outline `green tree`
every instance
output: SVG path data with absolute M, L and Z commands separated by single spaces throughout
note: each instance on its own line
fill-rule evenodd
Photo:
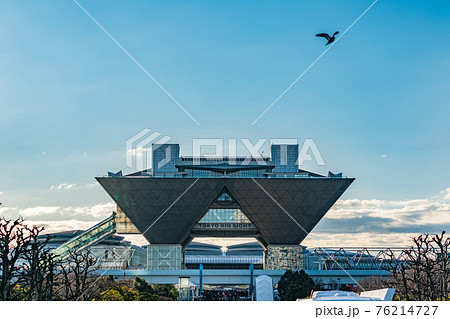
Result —
M 174 285 L 168 284 L 155 284 L 151 285 L 145 280 L 137 276 L 134 281 L 134 288 L 139 292 L 139 296 L 138 300 L 178 300 L 178 292 Z
M 140 292 L 138 295 L 136 300 L 141 301 L 157 301 L 161 299 L 156 295 L 145 292 Z
M 134 288 L 138 291 L 138 295 L 137 300 L 142 301 L 155 301 L 159 300 L 159 298 L 155 293 L 154 289 L 153 289 L 151 284 L 149 284 L 146 280 L 139 278 L 141 277 L 136 276 L 134 282 Z
M 137 291 L 141 294 L 142 293 L 155 294 L 155 292 L 151 284 L 150 284 L 145 280 L 141 278 L 138 276 L 136 276 L 134 282 L 134 286 Z
M 308 276 L 304 270 L 296 271 L 287 270 L 283 275 L 278 283 L 278 290 L 281 300 L 290 301 L 296 300 L 298 298 L 304 298 L 309 296 L 311 292 L 315 285 L 313 279 Z
M 138 293 L 132 290 L 131 288 L 119 286 L 115 286 L 109 288 L 105 291 L 101 293 L 101 297 L 100 300 L 105 301 L 132 301 L 139 300 L 138 297 Z
M 178 291 L 173 284 L 153 284 L 152 287 L 154 291 L 154 295 L 155 294 L 159 296 L 166 297 L 172 300 L 178 300 Z

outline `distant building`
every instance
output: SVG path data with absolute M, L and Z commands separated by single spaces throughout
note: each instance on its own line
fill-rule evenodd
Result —
M 147 253 L 146 249 L 132 244 L 129 242 L 124 240 L 124 237 L 115 235 L 110 235 L 110 236 L 92 245 L 88 248 L 94 256 L 98 258 L 97 264 L 101 269 L 107 269 L 147 268 Z M 85 232 L 81 230 L 74 230 L 72 231 L 68 231 L 46 234 L 38 236 L 38 240 L 43 241 L 48 240 L 47 247 L 54 249 L 65 243 L 75 237 Z
M 260 243 L 262 251 L 246 246 L 231 248 L 227 256 L 210 256 L 208 266 L 215 267 L 223 260 L 235 260 L 234 267 L 245 267 L 252 263 L 267 269 L 302 269 L 303 246 L 301 242 L 354 180 L 338 174 L 321 175 L 299 169 L 299 145 L 271 145 L 271 157 L 236 156 L 232 157 L 202 157 L 180 156 L 180 146 L 176 144 L 153 144 L 152 168 L 123 176 L 118 173 L 96 179 L 117 204 L 117 231 L 127 233 L 142 233 L 149 243 L 147 264 L 149 269 L 180 269 L 197 266 L 202 259 L 191 254 L 189 243 L 196 237 L 253 237 Z M 253 250 L 264 253 L 264 257 L 238 255 L 244 251 L 249 253 Z

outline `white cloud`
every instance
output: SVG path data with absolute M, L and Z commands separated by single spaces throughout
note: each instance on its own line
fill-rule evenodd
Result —
M 1 191 L 0 190 L 0 195 L 3 195 L 5 193 Z
M 42 221 L 47 221 L 67 223 L 70 220 L 77 220 L 85 222 L 99 221 L 107 217 L 116 209 L 116 205 L 111 202 L 107 203 L 103 203 L 91 206 L 72 207 L 70 206 L 66 207 L 58 206 L 39 206 L 26 208 L 8 207 L 0 207 L 0 216 L 4 216 L 7 218 L 16 218 L 20 216 L 28 220 L 33 221 L 37 220 Z
M 382 158 L 386 158 L 387 156 L 387 154 L 382 154 L 381 156 Z
M 450 223 L 450 197 L 448 193 L 443 196 L 436 196 L 424 199 L 409 200 L 403 201 L 362 200 L 350 199 L 352 200 L 339 200 L 326 216 L 329 219 L 341 219 L 366 217 L 377 218 L 386 218 L 390 219 L 389 226 L 401 226 Z
M 445 190 L 441 191 L 441 194 L 443 194 L 444 198 L 445 199 L 450 201 L 450 188 L 446 188 Z
M 89 183 L 85 185 L 85 186 L 89 188 L 90 187 L 95 187 L 100 186 L 98 182 L 93 182 L 95 183 Z
M 116 205 L 113 203 L 102 203 L 104 204 L 100 204 L 92 206 L 80 207 L 72 208 L 72 211 L 76 212 L 75 213 L 75 214 L 91 216 L 98 218 L 102 218 L 108 216 L 116 209 Z
M 31 220 L 26 221 L 27 224 L 32 225 L 40 226 L 45 228 L 43 233 L 52 233 L 65 231 L 72 230 L 85 230 L 93 226 L 96 222 L 88 221 L 83 221 L 72 219 L 73 220 L 55 221 L 49 221 L 43 220 L 29 221 Z
M 135 245 L 141 246 L 148 245 L 149 243 L 142 234 L 121 234 L 119 235 L 124 237 L 124 240 L 128 241 Z
M 75 183 L 71 184 L 67 183 L 63 183 L 61 184 L 56 186 L 52 186 L 48 189 L 51 190 L 68 190 L 74 188 L 77 184 Z
M 360 248 L 367 247 L 380 247 L 378 248 L 388 247 L 392 248 L 399 247 L 406 247 L 411 245 L 411 238 L 417 235 L 417 233 L 404 233 L 400 234 L 396 233 L 386 234 L 376 234 L 370 232 L 356 233 L 351 234 L 345 233 L 329 234 L 326 236 L 312 232 L 301 244 L 309 248 L 316 247 L 356 247 Z
M 403 246 L 409 244 L 411 237 L 424 232 L 435 233 L 445 230 L 450 231 L 450 188 L 446 188 L 439 195 L 426 198 L 400 201 L 373 200 L 361 200 L 357 199 L 339 200 L 307 237 L 303 244 L 311 246 L 372 246 L 376 245 L 387 246 Z
M 19 215 L 25 217 L 39 216 L 48 215 L 56 213 L 60 210 L 60 207 L 51 207 L 39 206 L 35 206 L 37 207 L 33 207 L 22 209 L 20 210 Z
M 147 158 L 147 162 L 152 155 L 152 149 L 149 147 L 144 147 L 140 146 L 136 148 L 127 149 L 127 156 L 131 156 L 137 160 L 141 160 L 145 158 Z

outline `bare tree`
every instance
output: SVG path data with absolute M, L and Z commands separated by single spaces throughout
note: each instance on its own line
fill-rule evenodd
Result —
M 396 257 L 392 252 L 387 255 L 387 259 L 383 268 L 389 271 L 391 275 L 389 284 L 395 288 L 401 300 L 449 300 L 449 280 L 450 276 L 449 257 L 448 249 L 450 245 L 450 238 L 445 237 L 445 230 L 439 234 L 432 235 L 426 234 L 420 235 L 412 239 L 413 245 L 409 248 L 402 251 L 401 255 Z
M 48 236 L 41 240 L 38 237 L 44 228 L 33 227 L 30 231 L 29 240 L 26 251 L 25 249 L 22 259 L 23 258 L 25 262 L 20 272 L 18 282 L 20 286 L 26 288 L 21 291 L 24 299 L 29 300 L 52 300 L 56 298 L 54 295 L 55 278 L 57 269 L 59 265 L 55 255 L 51 254 L 51 249 L 47 247 L 50 237 Z
M 3 218 L 0 218 L 0 272 L 1 276 L 0 283 L 0 300 L 11 300 L 13 289 L 19 280 L 19 273 L 21 269 L 22 258 L 27 248 L 30 238 L 30 231 L 36 227 L 30 229 L 24 222 L 24 220 L 20 218 L 14 221 Z
M 389 281 L 379 276 L 368 276 L 358 281 L 358 287 L 362 289 L 364 291 L 369 290 L 373 290 L 387 288 L 389 287 Z
M 445 231 L 439 235 L 433 235 L 433 241 L 437 247 L 438 274 L 439 279 L 437 284 L 441 293 L 441 298 L 444 298 L 444 300 L 448 300 L 450 291 L 450 282 L 449 255 L 450 237 L 444 238 Z
M 94 285 L 99 276 L 95 273 L 96 269 L 97 258 L 88 250 L 80 252 L 72 252 L 68 258 L 59 266 L 60 272 L 58 276 L 58 280 L 60 284 L 58 288 L 58 294 L 65 300 L 90 300 L 91 295 L 96 293 L 95 292 L 97 285 Z
M 57 256 L 52 254 L 48 244 L 50 237 L 37 238 L 45 228 L 34 226 L 27 226 L 22 218 L 13 221 L 0 218 L 0 300 L 90 300 L 93 296 L 98 295 L 97 289 L 101 289 L 101 285 L 93 285 L 100 278 L 96 273 L 97 258 L 88 250 L 81 252 L 72 252 L 68 258 L 59 262 Z

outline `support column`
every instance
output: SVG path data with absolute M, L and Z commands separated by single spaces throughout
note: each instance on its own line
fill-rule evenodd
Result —
M 301 270 L 303 265 L 302 254 L 304 246 L 298 245 L 268 245 L 267 249 L 264 252 L 264 269 L 269 270 Z
M 149 245 L 147 248 L 147 263 L 148 269 L 153 270 L 160 269 L 171 270 L 184 269 L 184 250 L 182 246 L 177 244 L 173 245 L 165 244 L 167 245 L 158 245 Z

